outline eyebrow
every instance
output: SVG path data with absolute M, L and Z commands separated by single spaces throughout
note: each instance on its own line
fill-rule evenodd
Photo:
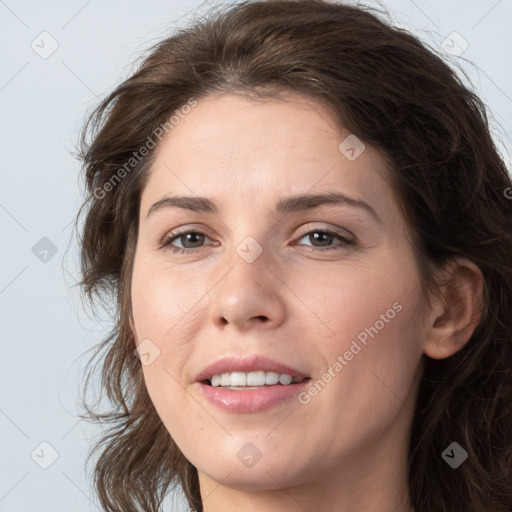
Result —
M 362 200 L 354 198 L 340 192 L 328 192 L 326 193 L 311 195 L 297 195 L 288 197 L 279 201 L 276 206 L 276 211 L 283 214 L 314 209 L 325 204 L 342 204 L 362 209 L 371 215 L 379 224 L 384 224 L 376 212 L 369 204 Z M 197 212 L 208 213 L 218 215 L 219 209 L 213 200 L 205 197 L 191 196 L 173 196 L 171 197 L 166 197 L 154 203 L 150 208 L 148 212 L 147 217 L 159 210 L 170 207 L 177 207 L 190 210 Z

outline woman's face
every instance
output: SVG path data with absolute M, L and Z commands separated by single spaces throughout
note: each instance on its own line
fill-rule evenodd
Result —
M 160 144 L 141 201 L 138 236 L 132 280 L 133 327 L 141 349 L 144 376 L 149 394 L 163 423 L 188 460 L 198 469 L 202 482 L 217 482 L 239 489 L 273 489 L 341 478 L 354 479 L 376 467 L 392 468 L 394 460 L 405 463 L 407 439 L 420 375 L 423 347 L 422 300 L 419 276 L 405 229 L 405 223 L 388 182 L 384 156 L 337 127 L 325 106 L 289 93 L 288 100 L 255 102 L 243 96 L 227 95 L 200 100 Z M 206 379 L 213 374 L 226 373 L 219 386 L 210 386 Z M 229 385 L 243 384 L 244 380 L 258 389 L 229 389 Z M 189 196 L 180 206 L 161 200 Z M 308 377 L 290 385 L 283 375 Z M 227 365 L 208 370 L 208 366 L 228 358 Z M 340 199 L 330 202 L 312 197 L 330 195 Z

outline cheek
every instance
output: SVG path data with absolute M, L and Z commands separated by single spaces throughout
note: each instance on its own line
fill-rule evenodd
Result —
M 311 360 L 323 361 L 313 385 L 301 399 L 304 406 L 303 427 L 321 432 L 323 437 L 329 441 L 329 453 L 338 454 L 356 453 L 378 441 L 399 416 L 404 420 L 402 413 L 406 415 L 413 411 L 419 367 L 422 355 L 421 340 L 419 336 L 416 308 L 419 297 L 404 290 L 384 288 L 380 296 L 374 288 L 366 297 L 355 294 L 351 301 L 339 302 L 325 310 L 330 319 L 329 326 L 336 334 L 330 338 L 318 341 L 311 352 Z
M 132 309 L 138 336 L 148 337 L 166 341 L 171 338 L 185 326 L 190 326 L 190 318 L 196 315 L 201 303 L 207 294 L 209 289 L 208 282 L 202 274 L 201 270 L 190 270 L 186 272 L 179 268 L 168 264 L 155 265 L 154 262 L 142 259 L 135 261 L 132 282 Z
M 411 389 L 422 355 L 421 325 L 418 314 L 422 304 L 419 278 L 412 257 L 406 253 L 402 256 L 389 252 L 389 256 L 383 254 L 372 264 L 352 264 L 346 268 L 314 282 L 318 285 L 308 292 L 305 284 L 296 289 L 317 314 L 316 324 L 320 326 L 322 334 L 310 351 L 311 360 L 321 360 L 325 371 L 320 376 L 332 390 L 318 400 L 333 401 L 327 408 L 340 413 L 335 413 L 343 423 L 347 422 L 346 411 L 358 411 L 364 416 L 370 417 L 378 411 L 382 419 L 395 413 L 402 404 L 397 397 L 405 398 Z
M 287 283 L 295 296 L 301 300 L 302 305 L 295 300 L 287 302 L 293 307 L 293 302 L 297 303 L 296 314 L 301 309 L 304 316 L 311 326 L 317 326 L 325 341 L 339 348 L 360 334 L 363 342 L 368 328 L 375 335 L 375 326 L 378 332 L 391 332 L 389 327 L 392 323 L 394 330 L 398 325 L 405 336 L 403 329 L 416 325 L 415 315 L 419 306 L 419 277 L 411 255 L 405 251 L 401 255 L 391 250 L 384 251 L 365 261 L 353 259 L 334 266 L 325 266 L 312 272 L 291 270 L 288 274 L 284 274 Z
M 141 258 L 135 260 L 131 288 L 132 307 L 137 343 L 144 344 L 150 354 L 151 363 L 143 366 L 144 377 L 148 391 L 157 411 L 161 416 L 169 430 L 173 429 L 176 418 L 180 417 L 179 424 L 187 420 L 187 416 L 174 414 L 175 411 L 189 410 L 191 405 L 185 406 L 187 394 L 184 388 L 188 376 L 185 372 L 188 368 L 187 364 L 200 336 L 199 332 L 204 326 L 204 302 L 209 289 L 208 283 L 200 272 L 194 272 L 194 281 L 189 273 L 181 272 L 167 265 L 157 265 Z

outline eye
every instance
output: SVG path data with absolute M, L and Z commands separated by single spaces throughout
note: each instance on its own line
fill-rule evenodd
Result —
M 324 252 L 330 250 L 342 250 L 347 248 L 347 246 L 354 245 L 353 241 L 333 231 L 325 229 L 316 229 L 304 232 L 298 240 L 306 238 L 321 245 L 313 246 L 311 250 L 317 252 Z M 342 242 L 336 246 L 331 246 L 332 241 L 336 238 Z
M 165 249 L 177 254 L 185 254 L 194 252 L 202 247 L 205 240 L 210 238 L 204 233 L 196 230 L 189 230 L 181 232 L 172 232 L 161 241 L 160 248 Z M 299 241 L 305 238 L 309 238 L 309 240 L 320 245 L 312 247 L 310 250 L 316 252 L 323 252 L 331 250 L 342 250 L 351 245 L 355 245 L 355 242 L 334 231 L 323 229 L 315 229 L 303 233 L 298 239 Z M 334 239 L 338 239 L 342 242 L 336 246 L 331 246 Z M 182 247 L 175 247 L 174 241 L 182 241 Z M 293 244 L 296 245 L 305 245 L 303 244 Z
M 160 247 L 171 250 L 174 253 L 180 253 L 178 254 L 194 252 L 194 249 L 200 248 L 202 243 L 207 236 L 206 234 L 196 230 L 185 231 L 176 233 L 176 232 L 171 233 L 162 240 Z M 178 247 L 173 246 L 174 240 L 179 240 L 184 241 L 184 246 Z

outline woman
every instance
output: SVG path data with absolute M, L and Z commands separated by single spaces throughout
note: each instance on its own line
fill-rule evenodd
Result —
M 512 508 L 511 468 L 512 414 L 512 221 L 511 180 L 489 133 L 484 106 L 447 65 L 410 34 L 387 25 L 367 9 L 315 0 L 245 2 L 200 21 L 156 45 L 137 71 L 102 102 L 84 130 L 82 155 L 88 195 L 83 207 L 82 284 L 89 298 L 110 291 L 118 304 L 115 328 L 96 353 L 105 350 L 101 382 L 114 407 L 107 415 L 87 409 L 89 416 L 114 422 L 112 428 L 94 448 L 102 451 L 95 467 L 96 488 L 104 510 L 157 512 L 171 485 L 180 484 L 191 507 L 198 511 L 232 510 L 454 512 L 509 512 Z

